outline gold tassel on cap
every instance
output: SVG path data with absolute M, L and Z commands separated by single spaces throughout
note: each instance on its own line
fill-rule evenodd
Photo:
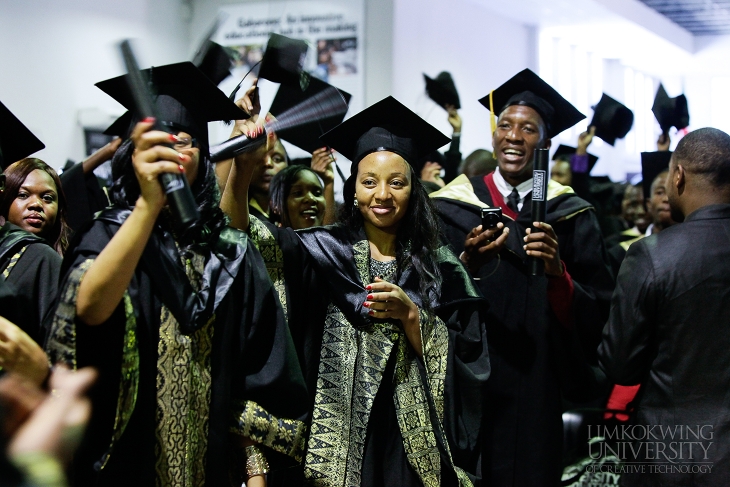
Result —
M 490 116 L 491 129 L 492 135 L 496 130 L 496 119 L 494 111 L 493 100 L 493 94 L 494 90 L 491 90 L 489 94 Z

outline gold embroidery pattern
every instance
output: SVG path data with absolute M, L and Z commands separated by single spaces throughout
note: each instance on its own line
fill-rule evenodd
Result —
M 76 346 L 76 299 L 81 281 L 94 260 L 88 258 L 71 272 L 65 286 L 60 291 L 60 300 L 53 319 L 46 348 L 46 352 L 52 364 L 62 363 L 73 369 L 77 369 Z
M 361 481 L 361 472 L 367 428 L 374 400 L 383 377 L 383 373 L 394 345 L 393 340 L 400 341 L 401 335 L 388 324 L 377 324 L 372 331 L 357 330 L 354 336 L 358 343 L 354 344 L 357 355 L 354 368 L 354 385 L 352 393 L 352 405 L 348 459 L 345 485 L 359 485 Z
M 350 402 L 347 398 L 351 398 L 353 379 L 353 368 L 347 365 L 354 364 L 355 358 L 352 353 L 348 353 L 347 344 L 351 342 L 348 335 L 355 332 L 336 306 L 330 305 L 328 309 L 324 328 L 314 407 L 313 411 L 304 469 L 305 476 L 314 486 L 343 486 L 347 467 L 348 440 L 350 428 Z
M 286 294 L 283 253 L 272 233 L 261 220 L 254 216 L 250 215 L 249 233 L 250 237 L 261 254 L 265 263 L 267 271 L 279 298 L 285 316 L 288 316 L 288 311 Z
M 402 336 L 391 324 L 377 324 L 369 331 L 355 330 L 336 306 L 330 305 L 326 316 L 313 416 L 305 463 L 305 477 L 315 486 L 340 486 L 359 485 L 360 481 L 364 447 L 370 411 L 395 341 L 400 340 Z
M 205 460 L 207 444 L 211 395 L 211 357 L 214 315 L 201 329 L 189 336 L 180 333 L 178 322 L 163 304 L 161 312 L 158 347 L 157 373 L 156 448 L 156 485 L 161 487 L 174 486 L 191 487 L 205 484 Z M 204 263 L 203 255 L 194 254 L 191 260 L 186 260 L 186 273 L 195 290 L 199 289 Z
M 448 342 L 448 330 L 446 324 L 437 316 L 431 315 L 423 310 L 419 310 L 423 348 L 423 359 L 427 374 L 429 392 L 439 423 L 439 430 L 445 439 L 443 422 L 444 418 L 444 395 L 449 343 Z M 454 464 L 449 445 L 445 442 L 445 450 L 459 481 L 460 487 L 471 487 L 472 483 L 465 471 Z
M 130 296 L 126 291 L 122 299 L 125 313 L 125 329 L 122 350 L 122 368 L 112 437 L 107 451 L 103 456 L 100 462 L 100 469 L 104 468 L 108 462 L 114 447 L 124 432 L 134 410 L 136 403 L 139 380 L 139 354 L 136 333 L 136 319 Z M 61 299 L 52 323 L 47 349 L 49 360 L 53 363 L 64 363 L 75 369 L 77 368 L 76 340 L 76 299 L 81 281 L 94 260 L 89 258 L 71 272 L 65 286 L 61 291 Z
M 3 278 L 7 279 L 10 273 L 13 268 L 17 263 L 27 248 L 27 245 L 20 249 L 16 254 L 12 256 L 2 274 Z
M 426 487 L 438 487 L 440 483 L 440 455 L 429 415 L 428 401 L 413 354 L 415 353 L 407 346 L 399 346 L 394 381 L 394 399 L 397 419 L 403 439 L 404 448 L 409 462 L 416 471 Z
M 329 305 L 325 322 L 313 416 L 305 460 L 305 476 L 312 485 L 327 487 L 360 485 L 364 443 L 371 408 L 391 353 L 396 352 L 396 365 L 394 377 L 385 379 L 394 381 L 393 397 L 399 426 L 407 459 L 426 487 L 436 487 L 441 484 L 440 456 L 434 428 L 444 431 L 441 424 L 432 425 L 429 408 L 434 407 L 442 424 L 444 413 L 444 390 L 448 351 L 448 331 L 445 324 L 438 318 L 420 310 L 422 340 L 428 381 L 427 385 L 422 382 L 415 355 L 405 336 L 397 326 L 386 323 L 376 323 L 368 330 L 356 330 L 337 307 Z M 368 241 L 360 241 L 353 245 L 354 260 L 363 285 L 371 281 L 369 247 Z M 460 485 L 466 487 L 472 485 L 466 473 L 454 466 Z M 448 445 L 446 454 L 451 458 Z
M 253 401 L 243 401 L 234 406 L 232 417 L 233 423 L 230 432 L 243 436 L 283 454 L 293 457 L 297 462 L 301 462 L 305 443 L 307 427 L 304 422 L 295 420 L 277 418 Z

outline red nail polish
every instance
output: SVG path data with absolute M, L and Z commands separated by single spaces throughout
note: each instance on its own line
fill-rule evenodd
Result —
M 184 173 L 185 171 L 185 170 L 184 166 L 180 165 L 178 166 L 181 173 Z
M 187 160 L 187 156 L 183 154 L 178 154 L 178 156 L 181 161 L 185 161 Z
M 371 305 L 367 302 L 364 302 L 363 305 L 364 307 L 368 307 Z
M 367 313 L 371 316 L 375 315 L 374 314 L 374 311 L 372 310 L 371 310 Z
M 366 291 L 367 289 L 368 291 L 372 289 L 372 286 L 371 285 L 367 285 L 366 287 Z
M 367 297 L 368 300 L 373 300 L 373 297 L 370 293 Z
M 169 134 L 169 140 L 172 142 L 178 142 L 178 138 L 177 136 L 173 134 Z
M 155 122 L 155 118 L 153 117 L 147 117 L 142 121 L 145 123 L 153 123 Z

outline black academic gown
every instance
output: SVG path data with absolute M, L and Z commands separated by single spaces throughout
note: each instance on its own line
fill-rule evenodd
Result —
M 574 292 L 571 310 L 572 325 L 560 324 L 547 299 L 548 277 L 530 277 L 527 257 L 523 249 L 525 230 L 531 226 L 531 200 L 528 194 L 516 221 L 504 215 L 503 222 L 510 231 L 505 247 L 495 259 L 480 270 L 478 285 L 489 303 L 488 331 L 492 373 L 487 385 L 484 429 L 486 438 L 484 470 L 487 485 L 524 487 L 531 486 L 542 487 L 556 485 L 560 481 L 562 444 L 562 399 L 579 402 L 589 400 L 599 394 L 595 371 L 590 365 L 596 363 L 595 350 L 600 340 L 600 332 L 607 316 L 613 282 L 597 221 L 589 204 L 574 194 L 570 188 L 551 182 L 548 191 L 546 222 L 552 225 L 558 237 L 560 256 L 573 280 Z M 482 175 L 469 179 L 464 175 L 431 196 L 442 218 L 445 235 L 457 254 L 463 251 L 466 234 L 481 223 L 480 206 L 496 207 Z
M 86 436 L 75 458 L 73 473 L 75 485 L 128 485 L 154 486 L 156 458 L 157 390 L 169 383 L 176 383 L 176 370 L 159 370 L 161 313 L 164 306 L 177 320 L 182 335 L 191 336 L 209 325 L 213 327 L 209 353 L 210 373 L 207 431 L 207 452 L 205 456 L 205 486 L 228 486 L 232 455 L 229 434 L 233 432 L 260 442 L 273 470 L 300 458 L 305 434 L 304 418 L 307 410 L 307 394 L 285 320 L 259 254 L 244 233 L 228 228 L 203 251 L 205 266 L 199 292 L 194 291 L 187 277 L 171 235 L 157 226 L 150 238 L 124 298 L 110 319 L 98 326 L 87 326 L 75 318 L 75 296 L 85 268 L 104 248 L 129 214 L 128 210 L 111 209 L 104 212 L 76 237 L 64 260 L 62 290 L 47 348 L 53 362 L 65 362 L 75 367 L 94 366 L 99 370 L 99 378 L 91 393 L 93 411 Z M 200 411 L 194 421 L 205 420 Z
M 362 268 L 367 266 L 369 251 L 364 233 L 351 231 L 341 226 L 321 227 L 295 232 L 266 225 L 282 252 L 291 330 L 296 342 L 312 399 L 313 421 L 305 463 L 306 481 L 313 483 L 318 475 L 326 475 L 322 485 L 347 485 L 351 482 L 365 486 L 395 485 L 412 486 L 424 485 L 420 475 L 434 473 L 425 468 L 420 472 L 413 468 L 397 418 L 404 408 L 395 405 L 394 394 L 405 389 L 394 377 L 396 367 L 407 367 L 395 351 L 405 338 L 397 327 L 373 322 L 362 305 L 367 295 Z M 440 390 L 430 389 L 430 400 L 443 404 L 442 408 L 412 406 L 412 411 L 421 411 L 421 419 L 431 417 L 430 425 L 441 423 L 426 435 L 435 441 L 432 460 L 440 471 L 441 485 L 459 485 L 453 465 L 458 466 L 462 480 L 479 486 L 481 479 L 481 447 L 480 432 L 482 391 L 490 369 L 483 322 L 484 316 L 483 302 L 458 260 L 444 248 L 440 265 L 444 279 L 441 296 L 430 304 L 443 326 L 441 355 L 445 372 Z M 376 378 L 368 394 L 354 394 L 353 401 L 370 405 L 365 425 L 349 424 L 350 429 L 362 428 L 362 457 L 355 466 L 345 462 L 340 469 L 330 459 L 338 456 L 337 435 L 327 435 L 326 411 L 322 404 L 329 395 L 321 386 L 342 380 L 349 375 L 332 370 L 338 334 L 324 323 L 334 307 L 341 312 L 340 318 L 348 331 L 363 331 L 358 335 L 364 344 L 373 336 L 392 333 L 387 340 L 376 342 L 390 351 L 362 368 L 370 371 L 363 382 Z M 418 306 L 422 307 L 415 272 L 409 268 L 402 272 L 398 284 Z M 415 360 L 422 378 L 429 377 L 422 361 Z M 289 480 L 288 485 L 302 485 L 302 477 Z M 260 236 L 260 223 L 253 223 L 254 232 Z M 275 256 L 277 252 L 261 250 L 265 256 Z M 346 477 L 346 473 L 357 470 L 357 477 Z M 275 262 L 266 260 L 271 274 Z M 422 324 L 430 319 L 422 315 Z
M 8 274 L 4 279 L 15 290 L 14 322 L 39 344 L 43 344 L 46 334 L 42 322 L 49 313 L 56 297 L 62 257 L 43 239 L 23 230 L 13 224 L 7 223 L 0 230 L 0 275 Z M 0 315 L 5 315 L 1 309 Z

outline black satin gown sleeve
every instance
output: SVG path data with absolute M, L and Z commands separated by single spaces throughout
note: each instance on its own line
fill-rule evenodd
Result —
M 17 324 L 32 338 L 39 344 L 43 345 L 47 332 L 44 321 L 52 311 L 54 301 L 57 293 L 62 259 L 55 250 L 45 243 L 34 243 L 27 246 L 6 280 L 16 292 L 16 305 L 21 316 L 20 320 Z
M 642 242 L 637 242 L 630 247 L 620 268 L 615 291 L 612 299 L 611 314 L 603 333 L 603 340 L 598 351 L 601 366 L 612 381 L 622 385 L 634 385 L 643 382 L 657 353 L 656 342 L 653 338 L 656 332 L 656 324 L 653 319 L 658 302 L 656 288 L 653 284 L 654 275 L 652 262 Z

